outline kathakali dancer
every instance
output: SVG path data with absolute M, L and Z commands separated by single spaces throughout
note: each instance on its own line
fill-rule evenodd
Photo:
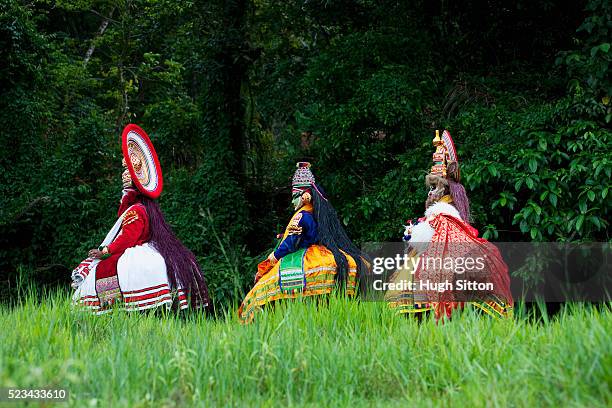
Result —
M 168 309 L 176 302 L 180 309 L 206 307 L 209 302 L 207 286 L 201 270 L 193 253 L 180 242 L 165 219 L 157 201 L 164 185 L 158 157 L 148 136 L 140 127 L 130 124 L 124 130 L 122 136 L 123 160 L 124 171 L 122 175 L 123 191 L 118 212 L 118 219 L 100 246 L 89 251 L 89 256 L 72 273 L 73 286 L 76 290 L 72 300 L 97 314 L 106 313 L 117 307 L 130 311 L 146 310 L 163 306 Z
M 292 181 L 292 202 L 295 212 L 275 250 L 264 261 L 259 264 L 254 286 L 244 299 L 239 309 L 239 317 L 242 322 L 251 322 L 256 312 L 265 305 L 278 300 L 329 294 L 338 286 L 344 287 L 347 295 L 354 296 L 358 289 L 358 281 L 365 273 L 367 267 L 365 255 L 349 239 L 334 209 L 321 188 L 316 182 L 309 162 L 298 162 Z
M 453 310 L 470 305 L 476 307 L 493 316 L 506 317 L 511 314 L 513 306 L 508 268 L 496 246 L 484 239 L 478 237 L 478 231 L 469 224 L 470 219 L 469 202 L 464 188 L 460 183 L 459 164 L 455 147 L 449 132 L 445 130 L 441 138 L 437 130 L 433 143 L 436 149 L 433 155 L 433 165 L 430 172 L 426 177 L 426 184 L 430 189 L 427 197 L 425 215 L 417 220 L 408 222 L 404 236 L 410 261 L 390 277 L 390 282 L 396 285 L 394 289 L 386 292 L 386 300 L 401 313 L 416 313 L 433 310 L 437 319 L 451 316 Z

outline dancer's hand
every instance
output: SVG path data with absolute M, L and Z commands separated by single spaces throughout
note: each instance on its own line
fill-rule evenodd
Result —
M 267 259 L 268 259 L 271 265 L 272 265 L 276 264 L 278 260 L 275 258 L 274 253 L 275 252 L 271 252 L 268 257 Z
M 93 249 L 89 251 L 89 255 L 90 257 L 95 259 L 98 258 L 102 258 L 108 255 L 109 255 L 109 250 L 107 246 L 103 247 L 102 250 L 94 249 Z
M 88 252 L 88 256 L 91 258 L 97 259 L 101 258 L 103 254 L 102 251 L 101 251 L 97 249 L 93 249 Z
M 264 274 L 259 271 L 258 271 L 255 276 L 254 280 L 254 284 L 258 284 L 257 283 L 261 278 Z

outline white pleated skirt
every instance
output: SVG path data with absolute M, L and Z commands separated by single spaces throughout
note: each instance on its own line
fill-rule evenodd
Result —
M 96 290 L 96 271 L 94 266 L 73 295 L 73 303 L 97 314 L 103 314 L 119 308 L 128 311 L 138 311 L 161 307 L 171 308 L 173 302 L 177 301 L 180 309 L 186 309 L 188 305 L 186 293 L 180 288 L 173 290 L 170 286 L 164 259 L 153 247 L 147 243 L 127 249 L 117 262 L 117 276 L 121 294 L 120 299 L 111 307 L 101 305 Z

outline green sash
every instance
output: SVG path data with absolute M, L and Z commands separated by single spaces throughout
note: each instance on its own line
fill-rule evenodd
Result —
M 279 268 L 279 282 L 280 290 L 285 293 L 294 293 L 303 291 L 306 284 L 306 280 L 303 265 L 303 259 L 307 248 L 303 248 L 281 257 Z

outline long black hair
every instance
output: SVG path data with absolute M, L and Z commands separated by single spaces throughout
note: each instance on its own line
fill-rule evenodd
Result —
M 351 256 L 355 261 L 357 265 L 357 275 L 361 282 L 364 278 L 367 271 L 365 261 L 369 261 L 369 257 L 358 248 L 349 238 L 337 215 L 336 211 L 327 199 L 323 190 L 319 185 L 315 184 L 312 192 L 314 211 L 314 218 L 317 223 L 319 242 L 332 252 L 337 266 L 336 277 L 336 282 L 339 283 L 346 281 L 348 274 L 349 267 L 347 258 L 342 252 Z

